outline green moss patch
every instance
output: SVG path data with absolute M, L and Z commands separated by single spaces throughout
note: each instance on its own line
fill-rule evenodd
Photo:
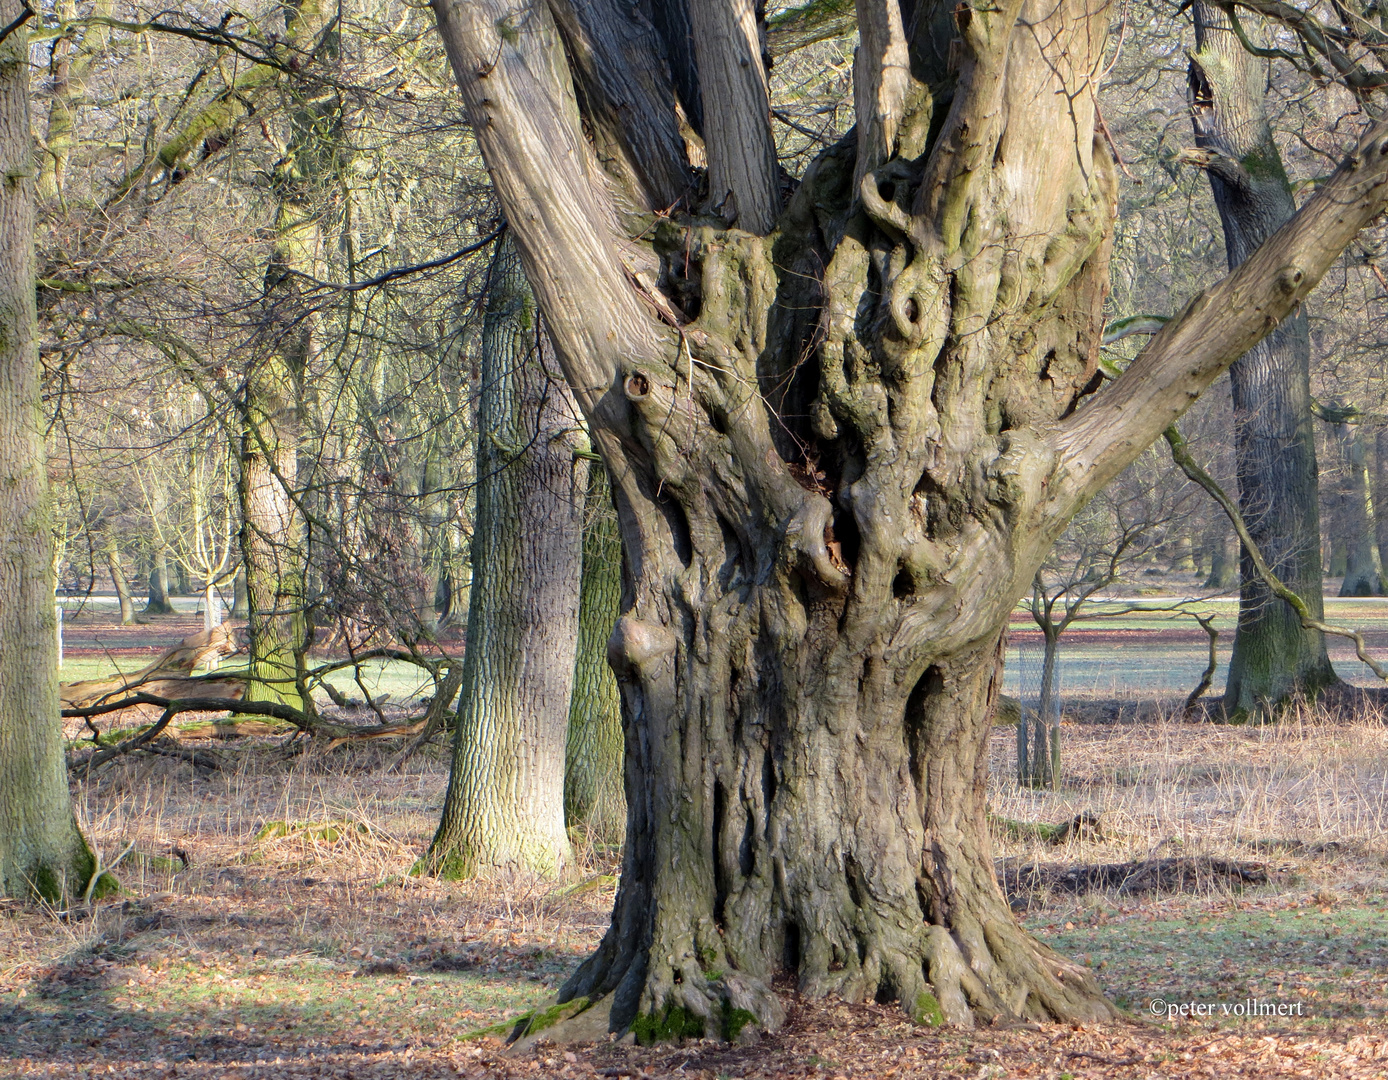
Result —
M 669 1006 L 660 1014 L 639 1014 L 632 1023 L 631 1029 L 639 1045 L 648 1046 L 663 1042 L 671 1042 L 689 1038 L 701 1038 L 704 1034 L 705 1028 L 703 1019 L 682 1006 Z
M 277 820 L 268 822 L 258 831 L 255 838 L 258 843 L 281 838 L 305 839 L 311 842 L 336 843 L 351 835 L 370 833 L 369 828 L 365 824 L 340 821 L 310 822 L 294 822 Z
M 931 993 L 922 991 L 917 996 L 912 1005 L 911 1015 L 914 1022 L 922 1026 L 941 1027 L 945 1021 L 943 1012 L 937 998 Z

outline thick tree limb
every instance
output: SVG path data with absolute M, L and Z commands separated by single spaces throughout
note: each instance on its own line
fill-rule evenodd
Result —
M 626 364 L 642 358 L 660 359 L 667 352 L 661 335 L 630 284 L 614 238 L 615 213 L 581 128 L 562 42 L 548 6 L 540 0 L 432 0 L 439 28 L 480 148 L 501 200 L 532 286 L 581 407 L 592 416 Z M 613 394 L 607 407 L 624 416 L 627 410 L 620 394 Z
M 1307 296 L 1353 237 L 1388 205 L 1388 124 L 1379 123 L 1366 134 L 1355 151 L 1287 224 L 1275 233 L 1236 270 L 1197 296 L 1162 328 L 1117 381 L 1088 406 L 1055 428 L 1049 440 L 1060 457 L 1046 512 L 1062 522 L 1164 432 L 1229 365 L 1272 330 Z
M 896 147 L 897 132 L 905 107 L 910 84 L 910 65 L 899 0 L 857 0 L 857 8 L 860 42 L 854 61 L 854 89 L 858 139 L 858 157 L 855 172 L 856 181 L 891 157 Z
M 632 17 L 630 4 L 611 0 L 549 0 L 550 7 L 564 41 L 572 74 L 601 155 L 617 178 L 633 189 L 642 209 L 658 211 L 671 207 L 684 196 L 693 179 L 687 163 L 684 140 L 678 126 L 671 87 L 667 81 L 651 25 Z
M 763 236 L 773 229 L 780 209 L 778 166 L 770 122 L 770 99 L 756 10 L 753 0 L 689 0 L 703 104 L 704 138 L 709 160 L 709 193 L 714 209 L 745 230 Z
M 768 20 L 767 35 L 768 49 L 774 57 L 785 56 L 815 43 L 849 35 L 857 29 L 857 15 L 854 0 L 812 0 L 806 4 L 780 12 Z

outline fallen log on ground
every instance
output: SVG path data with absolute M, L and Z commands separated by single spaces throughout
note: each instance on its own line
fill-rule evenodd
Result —
M 139 671 L 106 679 L 78 681 L 60 684 L 60 702 L 65 710 L 82 709 L 102 704 L 117 695 L 125 695 L 137 688 L 156 697 L 174 699 L 196 696 L 212 696 L 229 699 L 240 699 L 245 693 L 245 679 L 233 676 L 193 679 L 191 673 L 196 667 L 207 667 L 238 652 L 230 627 L 224 625 L 189 636 Z
M 1243 862 L 1205 856 L 1181 856 L 1110 864 L 1068 866 L 1000 859 L 997 870 L 999 882 L 1014 908 L 1041 893 L 1052 891 L 1073 895 L 1105 891 L 1126 895 L 1155 891 L 1186 892 L 1206 890 L 1216 886 L 1233 887 L 1266 884 L 1284 869 L 1265 862 Z

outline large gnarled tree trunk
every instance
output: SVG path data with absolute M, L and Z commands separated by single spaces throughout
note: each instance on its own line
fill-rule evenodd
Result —
M 607 650 L 623 692 L 629 813 L 621 884 L 608 936 L 562 992 L 599 1001 L 609 1026 L 645 1037 L 776 1025 L 784 1015 L 771 981 L 788 972 L 806 994 L 900 1001 L 918 1019 L 966 1024 L 993 1015 L 1077 1019 L 1113 1015 L 1090 975 L 1025 934 L 995 883 L 985 820 L 986 748 L 1008 616 L 1068 519 L 1302 298 L 1355 230 L 1384 204 L 1385 127 L 1318 193 L 1292 226 L 1174 318 L 1115 384 L 1093 396 L 1116 189 L 1113 165 L 1095 133 L 1094 100 L 1109 11 L 1072 0 L 900 11 L 895 0 L 861 0 L 864 49 L 854 68 L 874 121 L 818 158 L 766 236 L 677 210 L 654 218 L 614 203 L 608 190 L 644 192 L 646 208 L 660 212 L 681 196 L 642 179 L 672 172 L 633 168 L 676 121 L 671 88 L 658 81 L 623 87 L 619 113 L 602 77 L 626 61 L 601 51 L 602 26 L 628 20 L 617 1 L 434 0 L 440 28 L 474 128 L 568 378 L 614 481 L 631 589 Z M 584 132 L 607 135 L 614 112 L 632 119 L 617 131 L 624 153 L 595 153 Z M 758 204 L 759 192 L 736 190 L 755 162 L 727 173 L 738 209 Z M 710 122 L 705 97 L 703 132 L 711 143 L 737 126 Z M 710 145 L 711 162 L 738 150 Z
M 59 716 L 51 508 L 48 493 L 39 361 L 35 339 L 34 200 L 33 147 L 29 115 L 28 36 L 21 28 L 0 44 L 0 160 L 6 175 L 0 187 L 0 896 L 58 901 L 65 895 L 81 894 L 94 870 L 94 859 L 77 826 L 69 795 Z M 0 24 L 9 24 L 22 10 L 16 0 L 0 2 Z
M 1318 479 L 1309 380 L 1310 344 L 1306 313 L 1299 308 L 1230 367 L 1240 508 L 1251 534 L 1277 576 L 1305 600 L 1314 619 L 1323 618 Z M 1189 74 L 1193 124 L 1223 227 L 1228 267 L 1235 269 L 1296 213 L 1292 192 L 1265 115 L 1260 69 L 1231 30 L 1228 16 L 1211 0 L 1197 0 L 1194 6 L 1197 50 L 1191 57 Z M 1245 551 L 1242 556 L 1239 615 L 1223 704 L 1228 715 L 1245 715 L 1278 705 L 1296 692 L 1311 695 L 1337 681 L 1320 631 L 1303 627 L 1298 613 L 1273 595 Z

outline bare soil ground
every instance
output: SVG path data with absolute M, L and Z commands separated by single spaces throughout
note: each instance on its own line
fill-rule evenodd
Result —
M 1186 883 L 1187 892 L 1141 891 L 1121 883 L 1079 895 L 1040 886 L 1018 897 L 1019 918 L 1044 941 L 1088 963 L 1131 1020 L 1103 1025 L 1001 1025 L 968 1032 L 918 1028 L 893 1007 L 803 1001 L 783 987 L 791 1006 L 786 1029 L 750 1047 L 695 1041 L 646 1049 L 627 1045 L 551 1046 L 512 1056 L 499 1041 L 467 1036 L 546 1001 L 604 932 L 615 886 L 614 855 L 583 848 L 579 866 L 561 883 L 513 877 L 461 884 L 411 877 L 410 868 L 433 834 L 446 779 L 446 759 L 433 747 L 390 773 L 391 745 L 324 746 L 249 740 L 195 744 L 222 764 L 211 774 L 171 758 L 124 758 L 73 790 L 85 830 L 108 861 L 131 848 L 118 870 L 125 894 L 64 912 L 0 904 L 0 1076 L 244 1077 L 916 1077 L 1388 1077 L 1388 728 L 1372 710 L 1349 717 L 1304 709 L 1273 728 L 1172 721 L 1160 707 L 1118 701 L 1064 727 L 1067 786 L 1057 793 L 1018 789 L 1011 779 L 1013 732 L 997 728 L 991 750 L 996 853 L 1005 865 L 1055 870 L 1156 859 L 1225 859 L 1266 866 L 1269 884 L 1246 886 L 1213 875 Z M 1054 844 L 1029 825 L 1065 821 L 1095 811 L 1100 825 Z

